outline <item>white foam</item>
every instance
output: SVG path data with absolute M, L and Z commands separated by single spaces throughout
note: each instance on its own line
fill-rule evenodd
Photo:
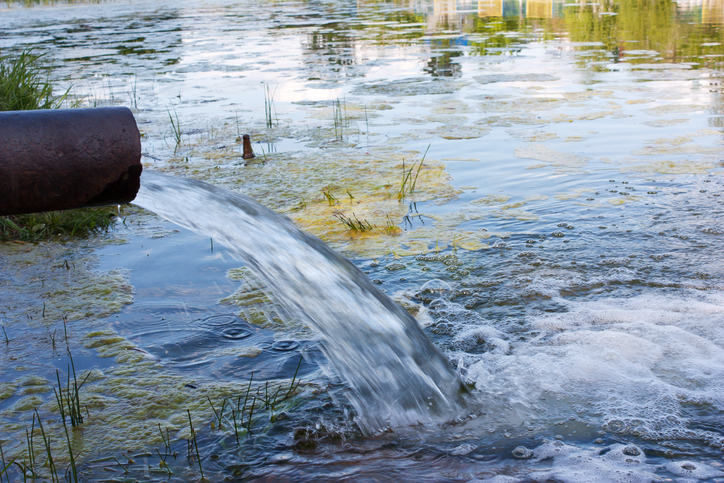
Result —
M 721 444 L 724 440 L 720 434 L 689 426 L 692 407 L 705 407 L 715 411 L 724 411 L 724 294 L 680 290 L 677 295 L 645 295 L 629 298 L 607 298 L 592 302 L 571 302 L 556 298 L 569 312 L 533 316 L 528 321 L 531 327 L 546 331 L 537 340 L 516 342 L 505 351 L 492 348 L 483 354 L 463 353 L 464 344 L 457 346 L 454 356 L 469 382 L 475 383 L 484 406 L 503 420 L 534 420 L 545 424 L 572 412 L 572 408 L 587 421 L 610 432 L 633 435 L 646 439 L 662 439 L 673 438 Z M 472 338 L 479 334 L 486 334 L 492 344 L 494 336 L 489 327 L 479 327 L 478 332 L 469 328 L 459 334 L 458 339 Z
M 687 461 L 677 461 L 663 465 L 666 470 L 674 475 L 681 477 L 692 478 L 698 481 L 698 480 L 724 476 L 724 472 L 703 463 Z
M 533 451 L 537 462 L 548 459 L 552 459 L 550 470 L 532 473 L 528 476 L 532 481 L 541 482 L 552 480 L 564 483 L 649 483 L 658 479 L 655 475 L 656 467 L 652 465 L 647 465 L 643 451 L 635 445 L 626 445 L 616 444 L 599 451 L 586 450 L 558 441 L 545 443 Z
M 490 478 L 484 479 L 477 479 L 469 480 L 468 483 L 519 483 L 523 481 L 523 480 L 514 477 L 502 475 L 497 475 Z

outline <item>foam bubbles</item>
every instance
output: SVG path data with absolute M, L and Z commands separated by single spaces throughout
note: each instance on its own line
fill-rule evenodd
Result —
M 474 326 L 464 324 L 446 347 L 453 350 L 452 359 L 457 361 L 462 375 L 478 389 L 477 393 L 484 405 L 499 421 L 528 419 L 550 426 L 572 408 L 587 422 L 610 433 L 637 437 L 646 440 L 672 439 L 719 444 L 724 443 L 721 433 L 699 426 L 692 426 L 697 411 L 724 411 L 724 294 L 685 291 L 675 295 L 644 295 L 628 298 L 605 298 L 595 301 L 573 302 L 558 298 L 553 299 L 564 311 L 530 316 L 526 321 L 539 335 L 529 340 L 517 340 L 511 345 L 512 338 L 488 321 L 480 321 Z
M 664 468 L 669 472 L 676 476 L 689 478 L 693 478 L 697 480 L 706 479 L 716 477 L 724 477 L 724 472 L 703 463 L 687 461 L 676 461 L 664 465 Z
M 419 289 L 422 294 L 432 294 L 441 297 L 449 294 L 452 290 L 451 286 L 446 282 L 442 280 L 438 279 L 434 279 L 427 282 Z
M 528 476 L 532 481 L 541 482 L 552 480 L 564 483 L 578 483 L 582 482 L 599 483 L 647 483 L 658 480 L 654 473 L 657 467 L 651 465 L 647 465 L 645 455 L 641 449 L 633 445 L 626 445 L 616 444 L 600 450 L 587 450 L 558 441 L 545 443 L 534 450 L 535 462 L 551 459 L 551 470 L 533 473 Z

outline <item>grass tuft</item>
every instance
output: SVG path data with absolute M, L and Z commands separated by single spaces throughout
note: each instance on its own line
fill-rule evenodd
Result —
M 16 55 L 9 54 L 4 56 L 0 56 L 0 111 L 9 111 L 59 108 L 67 98 L 69 89 L 60 95 L 54 95 L 47 68 L 42 64 L 41 60 L 44 54 L 34 54 L 31 48 L 23 51 Z
M 357 216 L 353 212 L 352 214 L 353 219 L 347 216 L 342 213 L 335 213 L 335 217 L 339 219 L 349 230 L 357 232 L 362 232 L 374 230 L 374 226 L 365 219 L 359 220 Z
M 182 144 L 182 132 L 180 124 L 176 110 L 174 110 L 172 116 L 170 109 L 167 110 L 171 124 L 172 132 L 175 143 L 174 154 L 175 155 L 178 149 Z
M 398 201 L 402 202 L 406 195 L 414 193 L 421 168 L 427 153 L 431 145 L 429 144 L 419 163 L 414 162 L 408 171 L 403 160 L 403 169 L 401 186 L 398 192 Z M 415 171 L 414 178 L 413 175 L 413 171 Z M 415 172 L 416 165 L 417 167 Z
M 264 99 L 265 107 L 265 119 L 267 128 L 273 128 L 275 124 L 278 125 L 278 118 L 275 107 L 274 102 L 274 96 L 276 91 L 276 87 L 272 92 L 269 86 L 265 84 L 265 101 Z
M 98 207 L 73 210 L 5 216 L 0 218 L 0 241 L 8 241 L 13 240 L 29 242 L 33 242 L 50 239 L 54 237 L 62 237 L 85 236 L 98 231 L 105 230 L 113 225 L 116 214 L 116 210 L 112 207 Z

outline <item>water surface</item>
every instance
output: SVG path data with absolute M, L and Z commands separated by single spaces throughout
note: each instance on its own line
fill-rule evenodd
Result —
M 377 286 L 410 309 L 472 390 L 478 406 L 466 418 L 434 428 L 398 427 L 388 433 L 365 437 L 312 331 L 265 294 L 263 285 L 224 246 L 130 207 L 109 240 L 88 240 L 86 248 L 49 246 L 18 254 L 18 247 L 3 246 L 3 323 L 11 333 L 26 333 L 46 342 L 22 353 L 34 364 L 18 364 L 12 343 L 3 355 L 2 380 L 14 384 L 12 396 L 1 401 L 6 435 L 23 433 L 32 416 L 17 403 L 28 396 L 19 378 L 34 373 L 53 381 L 54 369 L 40 354 L 51 348 L 48 331 L 62 329 L 61 292 L 92 280 L 118 294 L 134 291 L 134 302 L 115 313 L 128 297 L 113 299 L 112 309 L 74 310 L 78 335 L 103 327 L 147 354 L 142 360 L 99 358 L 95 335 L 73 349 L 84 366 L 106 374 L 87 389 L 107 399 L 94 405 L 85 426 L 87 472 L 118 479 L 119 465 L 95 460 L 124 451 L 120 443 L 99 444 L 93 424 L 119 429 L 136 453 L 164 447 L 153 423 L 169 427 L 179 454 L 172 478 L 182 481 L 200 476 L 186 458 L 186 407 L 194 413 L 205 472 L 238 480 L 297 481 L 658 481 L 718 481 L 722 479 L 722 221 L 722 72 L 724 7 L 720 1 L 491 1 L 485 2 L 109 2 L 97 4 L 9 4 L 0 11 L 0 49 L 34 46 L 54 61 L 53 76 L 91 105 L 123 104 L 132 107 L 143 133 L 145 167 L 209 182 L 255 198 L 348 256 Z M 284 420 L 262 427 L 238 444 L 233 434 L 210 426 L 214 416 L 207 401 L 183 385 L 198 386 L 214 400 L 245 390 L 252 370 L 259 384 L 291 379 L 302 353 L 301 376 L 307 386 Z M 140 394 L 123 389 L 120 372 L 139 387 L 170 381 L 162 390 L 176 401 L 155 412 L 146 429 L 122 421 L 144 419 L 127 408 Z M 415 191 L 400 194 L 403 170 L 420 161 L 429 145 Z M 257 159 L 247 165 L 241 158 L 240 134 L 251 133 Z M 348 230 L 335 214 L 367 221 L 375 229 L 361 233 Z M 52 420 L 51 391 L 36 395 Z M 167 478 L 137 464 L 132 475 Z M 31 281 L 43 278 L 63 288 L 51 292 Z M 45 300 L 48 329 L 28 321 L 41 319 L 42 304 Z M 67 355 L 58 350 L 53 364 L 65 371 Z M 63 262 L 76 260 L 78 271 L 51 268 Z M 182 128 L 178 147 L 170 115 Z M 86 265 L 99 271 L 75 276 Z M 265 117 L 265 96 L 274 109 Z M 145 458 L 155 469 L 158 455 Z

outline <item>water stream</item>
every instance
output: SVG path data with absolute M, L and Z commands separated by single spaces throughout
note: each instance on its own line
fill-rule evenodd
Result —
M 409 425 L 449 419 L 462 411 L 466 390 L 446 359 L 424 334 L 414 318 L 376 288 L 357 267 L 333 251 L 317 238 L 302 232 L 287 219 L 244 196 L 196 180 L 184 179 L 147 171 L 143 173 L 142 186 L 134 203 L 186 228 L 209 236 L 230 248 L 251 266 L 257 275 L 271 290 L 275 298 L 294 316 L 315 328 L 323 337 L 323 351 L 339 376 L 349 385 L 351 402 L 358 413 L 358 425 L 373 434 L 389 426 Z

